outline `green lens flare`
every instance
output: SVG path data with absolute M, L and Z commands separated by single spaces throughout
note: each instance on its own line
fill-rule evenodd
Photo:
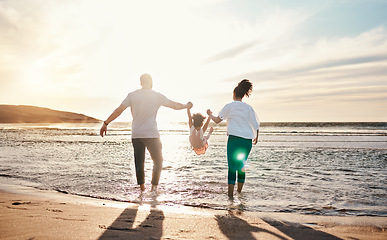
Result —
M 234 159 L 240 161 L 246 161 L 247 159 L 247 153 L 245 149 L 239 149 L 235 151 L 234 155 Z
M 245 154 L 243 153 L 239 153 L 236 158 L 241 161 L 245 159 Z

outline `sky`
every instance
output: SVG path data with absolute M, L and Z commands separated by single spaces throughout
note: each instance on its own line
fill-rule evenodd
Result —
M 144 73 L 148 73 L 153 77 L 155 91 L 160 92 L 172 100 L 184 103 L 191 101 L 194 105 L 192 112 L 204 113 L 210 108 L 216 115 L 224 105 L 232 101 L 232 91 L 239 81 L 246 78 L 253 83 L 253 95 L 243 100 L 253 107 L 262 122 L 307 122 L 348 121 L 352 122 L 371 121 L 387 121 L 387 13 L 387 0 L 322 0 L 318 1 L 282 0 L 167 0 L 161 1 L 103 0 L 0 0 L 0 104 L 31 105 L 86 114 L 104 120 L 119 105 L 129 92 L 140 88 L 139 77 Z M 157 116 L 160 121 L 186 121 L 186 112 L 162 108 Z M 126 111 L 117 121 L 131 121 L 130 111 Z

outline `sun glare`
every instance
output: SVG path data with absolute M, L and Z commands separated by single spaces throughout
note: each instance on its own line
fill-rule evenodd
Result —
M 2 101 L 16 104 L 23 103 L 79 112 L 99 118 L 105 118 L 108 112 L 122 102 L 128 93 L 140 88 L 139 77 L 144 73 L 149 73 L 154 81 L 153 89 L 163 94 L 171 100 L 183 103 L 190 101 L 195 105 L 191 112 L 204 113 L 208 107 L 216 114 L 227 103 L 232 100 L 232 90 L 240 79 L 249 78 L 254 84 L 254 92 L 250 98 L 244 100 L 258 111 L 264 121 L 318 121 L 364 119 L 383 121 L 385 117 L 384 104 L 385 75 L 383 70 L 386 64 L 384 55 L 385 43 L 379 40 L 386 38 L 386 29 L 382 25 L 343 35 L 314 36 L 306 30 L 320 12 L 320 7 L 314 4 L 299 8 L 287 4 L 267 3 L 265 8 L 251 0 L 242 5 L 236 1 L 212 0 L 183 1 L 179 0 L 166 0 L 132 1 L 79 0 L 75 1 L 55 1 L 50 4 L 38 1 L 25 6 L 14 1 L 7 1 L 1 10 L 7 23 L 0 26 L 4 34 L 2 53 L 3 90 Z M 179 118 L 185 120 L 187 114 L 169 110 L 165 114 L 161 112 L 160 117 L 166 120 Z M 16 99 L 11 92 L 17 92 L 22 96 Z M 341 109 L 347 110 L 340 115 Z
M 44 87 L 44 82 L 45 82 L 43 70 L 39 63 L 35 62 L 34 64 L 30 64 L 25 70 L 23 73 L 22 78 L 24 81 L 30 88 L 29 90 L 35 90 L 35 88 L 39 88 Z
M 183 90 L 187 98 L 199 97 L 197 93 L 207 92 L 212 93 L 217 92 L 219 88 L 215 79 L 219 79 L 223 77 L 222 73 L 229 71 L 231 68 L 220 71 L 216 65 L 211 68 L 204 65 L 206 57 L 220 50 L 225 41 L 229 41 L 224 30 L 218 22 L 211 23 L 204 18 L 198 18 L 197 14 L 200 10 L 199 4 L 185 3 L 178 1 L 172 1 L 176 8 L 171 8 L 169 2 L 152 1 L 151 5 L 147 2 L 136 2 L 136 9 L 132 7 L 132 2 L 122 1 L 114 5 L 104 1 L 92 2 L 95 10 L 89 11 L 91 1 L 85 1 L 83 5 L 84 19 L 93 29 L 100 32 L 101 40 L 106 53 L 103 57 L 109 62 L 109 66 L 113 81 L 121 85 L 120 83 L 126 84 L 129 78 L 134 78 L 136 82 L 139 76 L 145 72 L 151 74 L 154 80 L 154 88 L 173 99 L 179 99 Z M 90 65 L 85 71 L 94 72 L 101 72 L 101 66 Z M 99 77 L 96 81 L 104 82 L 106 77 Z M 217 34 L 214 35 L 213 29 L 217 29 Z M 135 88 L 132 83 L 130 88 Z

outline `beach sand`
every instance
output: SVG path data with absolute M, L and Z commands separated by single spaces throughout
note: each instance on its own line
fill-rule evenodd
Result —
M 0 194 L 0 239 L 7 239 L 244 239 L 352 239 L 387 239 L 387 217 L 349 217 L 305 215 L 290 213 L 243 212 L 237 209 L 230 211 L 195 208 L 191 207 L 128 203 L 82 197 L 18 186 L 7 186 L 3 185 Z

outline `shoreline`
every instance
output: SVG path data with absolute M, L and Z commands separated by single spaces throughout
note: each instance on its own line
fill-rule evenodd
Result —
M 355 216 L 336 216 L 304 215 L 296 213 L 256 212 L 244 212 L 238 209 L 226 210 L 207 209 L 175 205 L 155 205 L 148 203 L 143 204 L 127 203 L 79 196 L 9 184 L 0 184 L 0 204 L 1 208 L 0 221 L 0 239 L 53 239 L 108 239 L 116 237 L 120 239 L 243 239 L 387 239 L 387 217 Z
M 20 181 L 15 182 L 5 177 L 0 176 L 0 191 L 2 191 L 25 194 L 40 195 L 44 194 L 46 196 L 51 197 L 55 196 L 58 198 L 63 198 L 63 196 L 67 196 L 71 199 L 76 198 L 83 198 L 83 201 L 90 203 L 94 202 L 91 200 L 104 201 L 112 203 L 116 203 L 115 206 L 126 203 L 135 204 L 139 204 L 136 199 L 128 200 L 117 198 L 71 193 L 66 191 L 51 189 L 42 189 L 34 186 L 31 182 L 18 180 Z M 269 214 L 293 214 L 303 216 L 326 217 L 354 217 L 387 218 L 387 215 L 367 214 L 355 215 L 357 214 L 316 214 L 308 212 L 301 212 L 285 210 L 284 211 L 280 210 L 279 211 L 273 210 L 254 210 L 247 208 L 244 203 L 237 200 L 232 205 L 216 206 L 212 203 L 198 204 L 188 204 L 170 201 L 163 199 L 156 204 L 160 205 L 173 206 L 178 206 L 196 209 L 200 209 L 212 211 L 213 210 L 226 211 L 230 209 L 230 207 L 234 209 L 239 208 L 245 213 L 250 214 L 266 213 Z M 150 204 L 151 198 L 148 192 L 145 196 L 143 204 Z

